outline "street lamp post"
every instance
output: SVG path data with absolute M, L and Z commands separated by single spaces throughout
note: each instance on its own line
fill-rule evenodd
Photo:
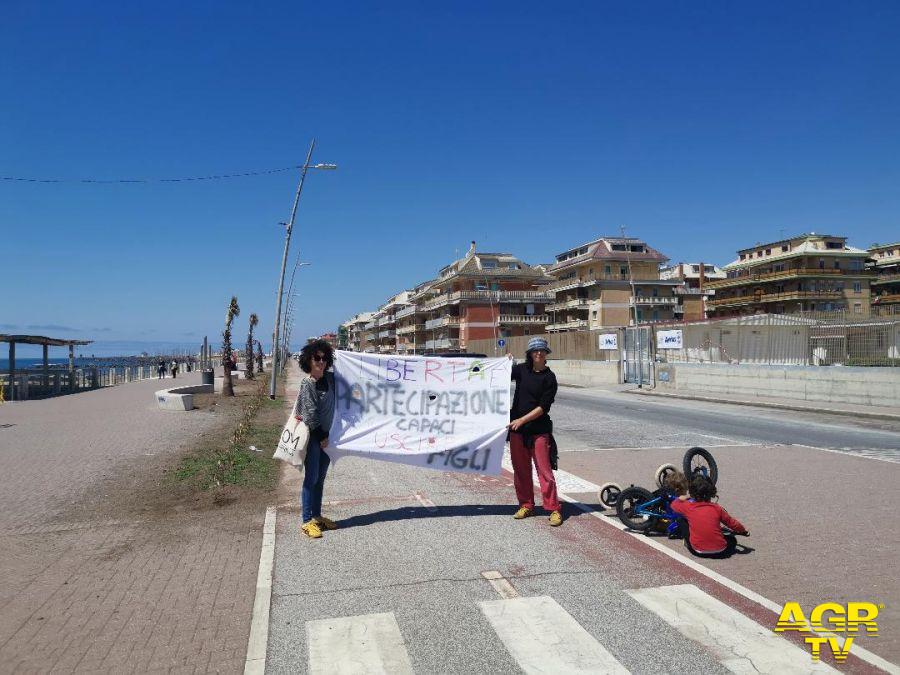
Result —
M 275 323 L 273 335 L 273 359 L 269 398 L 275 400 L 277 376 L 280 370 L 280 350 L 279 337 L 280 339 L 283 288 L 292 230 L 306 174 L 310 168 L 332 170 L 338 168 L 333 164 L 323 164 L 309 165 L 315 145 L 315 138 L 311 142 L 307 157 L 302 168 L 301 174 L 292 208 L 290 219 L 286 225 L 286 233 L 276 303 Z

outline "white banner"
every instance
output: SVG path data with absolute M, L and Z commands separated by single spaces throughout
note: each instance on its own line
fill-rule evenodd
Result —
M 683 349 L 683 332 L 680 328 L 675 330 L 663 330 L 657 331 L 657 349 Z
M 335 356 L 336 410 L 329 436 L 328 454 L 334 458 L 350 455 L 397 462 L 439 470 L 499 475 L 509 419 L 512 361 L 506 358 L 469 358 L 378 355 L 337 351 Z
M 600 334 L 598 338 L 598 346 L 599 350 L 618 350 L 617 337 L 617 333 L 610 333 L 606 334 Z

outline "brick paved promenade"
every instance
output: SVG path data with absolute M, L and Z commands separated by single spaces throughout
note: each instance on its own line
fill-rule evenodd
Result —
M 54 399 L 0 405 L 0 614 L 0 662 L 3 672 L 242 672 L 255 586 L 264 509 L 242 504 L 200 510 L 188 503 L 155 504 L 149 496 L 161 493 L 148 488 L 186 442 L 215 424 L 217 414 L 202 410 L 178 414 L 157 409 L 152 393 L 161 383 L 150 380 Z M 199 373 L 177 379 L 178 385 L 199 382 Z

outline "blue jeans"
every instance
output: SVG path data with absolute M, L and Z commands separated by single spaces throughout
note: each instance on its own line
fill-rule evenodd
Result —
M 301 492 L 302 518 L 303 523 L 309 522 L 312 518 L 321 516 L 321 511 L 324 483 L 331 459 L 321 448 L 319 442 L 310 438 L 304 463 L 305 473 Z

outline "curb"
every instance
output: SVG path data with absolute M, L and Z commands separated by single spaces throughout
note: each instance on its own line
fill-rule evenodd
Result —
M 843 409 L 823 408 L 814 408 L 783 403 L 776 403 L 765 401 L 742 400 L 726 399 L 690 394 L 664 393 L 660 392 L 640 390 L 626 390 L 624 393 L 663 398 L 683 399 L 743 406 L 760 407 L 776 409 L 836 415 L 841 416 L 858 417 L 894 421 L 900 421 L 900 414 L 885 413 L 864 411 L 852 411 Z

